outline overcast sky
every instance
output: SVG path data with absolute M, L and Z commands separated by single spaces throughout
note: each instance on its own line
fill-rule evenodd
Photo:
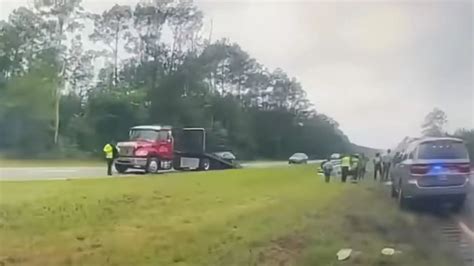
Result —
M 317 110 L 334 118 L 352 141 L 358 144 L 382 148 L 395 146 L 404 136 L 418 136 L 424 116 L 436 106 L 447 112 L 449 122 L 448 127 L 451 131 L 459 127 L 474 128 L 473 9 L 473 1 L 301 1 L 257 0 L 213 1 L 197 0 L 197 4 L 205 13 L 205 32 L 209 33 L 211 18 L 213 22 L 212 36 L 214 40 L 226 37 L 238 43 L 254 57 L 269 68 L 281 67 L 290 75 L 299 79 Z M 115 3 L 136 5 L 134 0 L 83 0 L 84 7 L 90 11 L 101 12 Z M 0 0 L 0 17 L 5 20 L 11 10 L 28 1 L 24 0 Z

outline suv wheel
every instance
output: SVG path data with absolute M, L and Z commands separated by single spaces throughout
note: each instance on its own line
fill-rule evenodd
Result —
M 400 184 L 398 192 L 398 199 L 399 207 L 404 210 L 408 209 L 409 207 L 409 200 L 406 198 L 405 197 L 403 192 L 402 185 Z
M 396 192 L 395 187 L 393 183 L 392 182 L 391 189 L 391 197 L 393 198 L 397 198 L 397 190 Z
M 146 168 L 146 172 L 148 173 L 152 173 L 153 174 L 158 172 L 159 168 L 159 163 L 158 159 L 154 158 L 150 158 L 148 161 Z

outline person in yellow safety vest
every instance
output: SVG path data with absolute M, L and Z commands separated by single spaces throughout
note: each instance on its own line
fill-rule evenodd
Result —
M 115 157 L 116 159 L 117 153 L 117 149 L 114 144 L 110 143 L 107 143 L 103 148 L 103 152 L 104 152 L 107 163 L 107 175 L 111 176 L 112 174 L 112 167 Z
M 353 180 L 358 180 L 359 168 L 359 160 L 358 155 L 354 155 L 352 156 L 351 165 L 351 172 L 353 176 Z
M 347 175 L 349 174 L 349 170 L 351 166 L 351 156 L 347 155 L 344 155 L 341 160 L 341 168 L 342 176 L 341 180 L 344 184 L 345 183 L 347 179 Z

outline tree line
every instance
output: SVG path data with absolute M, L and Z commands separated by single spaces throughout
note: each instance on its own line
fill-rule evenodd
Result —
M 462 128 L 458 129 L 453 133 L 448 132 L 446 129 L 446 125 L 448 121 L 448 117 L 446 113 L 442 110 L 438 108 L 434 108 L 433 110 L 426 115 L 421 127 L 422 129 L 422 136 L 429 137 L 444 137 L 442 136 L 453 137 L 463 139 L 467 147 L 472 162 L 474 165 L 474 129 L 470 129 Z
M 421 137 L 453 137 L 462 139 L 466 145 L 472 164 L 474 164 L 474 129 L 470 129 L 462 128 L 455 130 L 454 133 L 446 131 L 446 125 L 448 121 L 448 117 L 446 113 L 442 110 L 438 108 L 435 108 L 427 114 L 424 119 L 421 125 Z M 398 145 L 395 149 L 397 151 L 403 151 L 415 138 L 406 136 Z
M 317 158 L 334 152 L 344 152 L 350 149 L 350 142 L 340 129 L 336 121 L 318 112 L 308 100 L 301 84 L 281 69 L 270 70 L 253 58 L 237 44 L 225 39 L 213 41 L 203 32 L 203 14 L 192 2 L 173 0 L 143 1 L 134 6 L 116 5 L 100 14 L 88 13 L 78 0 L 61 1 L 37 0 L 34 7 L 20 7 L 12 12 L 7 21 L 0 21 L 0 136 L 0 153 L 12 156 L 47 157 L 74 157 L 98 155 L 103 144 L 111 140 L 126 140 L 129 127 L 140 124 L 164 124 L 176 127 L 205 127 L 208 131 L 208 144 L 210 150 L 232 150 L 241 158 L 286 158 L 294 152 L 304 152 Z

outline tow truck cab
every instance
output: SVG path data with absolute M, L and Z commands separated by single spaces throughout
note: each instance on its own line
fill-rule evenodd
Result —
M 148 126 L 137 126 L 130 129 L 128 141 L 118 143 L 119 156 L 115 162 L 115 168 L 119 173 L 123 173 L 132 168 L 137 169 L 142 169 L 149 173 L 155 173 L 159 170 L 169 170 L 173 168 L 176 170 L 198 170 L 223 169 L 236 168 L 233 164 L 221 159 L 214 155 L 206 152 L 206 136 L 204 128 L 194 128 L 174 129 L 169 126 L 150 125 Z
M 151 125 L 149 126 L 140 126 L 132 127 L 129 132 L 129 140 L 125 142 L 120 142 L 116 145 L 119 151 L 119 156 L 115 162 L 116 170 L 121 173 L 125 172 L 129 168 L 143 169 L 149 172 L 155 172 L 161 169 L 171 169 L 172 161 L 174 157 L 174 141 L 172 133 L 172 128 L 169 126 L 159 126 Z

